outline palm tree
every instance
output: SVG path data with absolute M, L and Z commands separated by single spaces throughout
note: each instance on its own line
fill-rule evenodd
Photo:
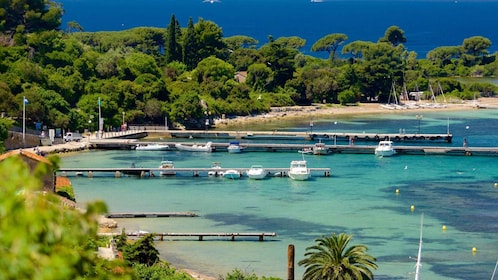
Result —
M 315 240 L 316 245 L 306 248 L 305 258 L 297 264 L 306 266 L 306 270 L 303 276 L 303 280 L 337 280 L 354 279 L 358 280 L 367 279 L 373 279 L 372 269 L 377 269 L 376 258 L 366 254 L 368 247 L 364 245 L 355 245 L 347 248 L 348 244 L 353 236 L 342 233 L 338 235 L 334 234 L 330 236 L 323 236 Z

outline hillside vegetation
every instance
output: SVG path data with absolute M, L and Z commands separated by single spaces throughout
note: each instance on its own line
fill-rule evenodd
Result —
M 61 28 L 62 8 L 50 0 L 11 0 L 1 2 L 0 11 L 0 112 L 18 122 L 22 119 L 23 96 L 29 101 L 26 107 L 27 124 L 33 127 L 35 122 L 46 126 L 73 130 L 98 129 L 98 99 L 106 129 L 119 127 L 124 119 L 128 124 L 164 124 L 165 117 L 173 125 L 190 128 L 204 128 L 207 119 L 266 112 L 273 106 L 308 105 L 312 103 L 330 103 L 353 104 L 357 102 L 386 102 L 394 82 L 399 94 L 404 86 L 410 91 L 427 90 L 430 86 L 441 89 L 435 94 L 450 94 L 456 99 L 472 99 L 476 95 L 493 95 L 498 89 L 491 83 L 462 83 L 452 77 L 473 77 L 494 76 L 498 74 L 497 55 L 487 53 L 492 41 L 480 36 L 467 38 L 458 46 L 441 46 L 429 52 L 426 58 L 418 58 L 415 52 L 407 50 L 403 44 L 409 40 L 400 27 L 392 26 L 375 42 L 360 41 L 348 42 L 347 34 L 329 34 L 318 40 L 312 46 L 312 52 L 326 52 L 330 58 L 324 59 L 305 55 L 299 51 L 305 44 L 305 40 L 298 37 L 269 38 L 263 44 L 245 35 L 224 37 L 221 28 L 216 23 L 201 19 L 194 23 L 192 19 L 183 28 L 172 14 L 167 28 L 138 28 L 117 32 L 85 32 L 77 22 L 71 22 Z

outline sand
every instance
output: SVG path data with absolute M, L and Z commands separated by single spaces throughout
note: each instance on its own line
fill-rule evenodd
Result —
M 308 118 L 313 117 L 317 118 L 322 116 L 339 115 L 377 114 L 391 114 L 412 112 L 417 114 L 425 112 L 444 111 L 450 111 L 473 110 L 480 108 L 489 108 L 498 109 L 498 98 L 481 98 L 476 102 L 472 101 L 452 103 L 447 103 L 444 108 L 420 108 L 399 110 L 392 110 L 381 107 L 379 103 L 362 103 L 352 106 L 343 106 L 335 104 L 317 104 L 310 106 L 298 106 L 273 108 L 271 112 L 260 115 L 248 116 L 238 116 L 234 118 L 220 119 L 215 120 L 215 125 L 217 129 L 229 129 L 237 126 L 241 124 L 247 124 L 260 122 L 270 119 L 274 120 L 283 119 L 289 119 Z

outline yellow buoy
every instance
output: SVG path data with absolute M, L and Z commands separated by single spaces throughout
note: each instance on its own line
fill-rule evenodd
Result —
M 414 204 L 413 206 L 412 204 L 410 207 L 411 212 L 414 212 L 415 208 Z
M 397 194 L 399 194 L 400 191 L 398 190 L 400 189 L 396 189 L 395 192 Z
M 498 183 L 494 183 L 494 187 L 497 188 L 498 188 Z
M 447 229 L 446 225 L 443 225 L 442 228 L 443 231 L 446 231 Z
M 472 252 L 474 255 L 477 251 L 477 248 L 475 247 L 472 248 Z

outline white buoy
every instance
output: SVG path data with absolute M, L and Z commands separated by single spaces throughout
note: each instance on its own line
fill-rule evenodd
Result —
M 412 204 L 410 207 L 411 212 L 414 212 L 415 208 L 414 204 L 413 206 Z

